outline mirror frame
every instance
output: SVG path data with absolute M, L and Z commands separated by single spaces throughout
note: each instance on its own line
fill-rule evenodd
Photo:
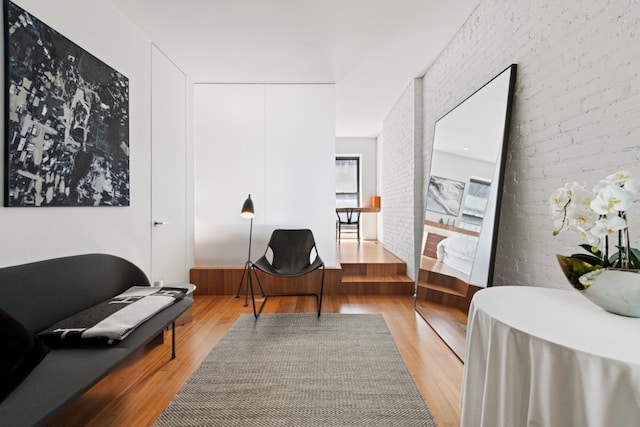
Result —
M 513 101 L 515 88 L 517 65 L 512 64 L 491 80 L 488 84 L 503 73 L 509 70 L 509 80 L 506 109 L 501 152 L 496 168 L 497 180 L 495 204 L 491 207 L 494 209 L 494 216 L 491 231 L 487 278 L 486 279 L 486 287 L 493 287 L 493 280 L 495 265 L 496 244 L 497 242 L 502 201 L 504 178 L 509 142 L 509 136 L 511 125 L 511 118 L 513 107 Z M 480 246 L 485 228 L 483 223 L 478 249 L 482 249 Z M 474 263 L 474 269 L 477 259 L 477 254 Z M 488 205 L 492 202 L 489 200 Z
M 511 64 L 434 122 L 434 130 L 431 148 L 431 159 L 428 171 L 422 177 L 424 186 L 422 205 L 422 224 L 420 228 L 420 237 L 416 236 L 416 242 L 421 242 L 416 250 L 418 267 L 414 286 L 414 311 L 433 329 L 460 360 L 464 363 L 465 343 L 466 334 L 462 318 L 449 309 L 459 309 L 466 317 L 471 300 L 476 291 L 493 285 L 493 279 L 495 268 L 495 259 L 506 163 L 516 78 L 517 64 Z M 483 218 L 473 262 L 468 275 L 464 273 L 460 276 L 452 276 L 444 271 L 422 270 L 423 251 L 428 242 L 424 239 L 427 213 L 428 186 L 432 175 L 438 122 L 450 114 L 484 88 L 506 73 L 509 77 L 501 141 L 496 153 L 496 161 L 491 179 L 491 186 Z M 465 294 L 451 300 L 446 295 L 429 297 L 429 276 L 434 273 L 439 277 L 452 280 L 452 290 L 456 289 L 459 281 L 467 284 Z M 450 328 L 457 323 L 460 327 L 459 333 L 453 332 Z M 425 273 L 425 288 L 421 293 L 420 284 Z M 441 237 L 437 237 L 431 244 L 435 244 Z M 454 232 L 466 234 L 464 230 Z M 496 139 L 500 130 L 495 131 Z
M 493 286 L 493 278 L 495 267 L 495 258 L 504 181 L 504 172 L 506 164 L 510 128 L 517 68 L 517 64 L 511 64 L 434 122 L 434 131 L 431 152 L 431 163 L 429 167 L 428 176 L 423 177 L 426 187 L 424 193 L 422 212 L 423 218 L 420 234 L 424 233 L 424 224 L 426 216 L 426 209 L 429 177 L 433 168 L 433 149 L 435 145 L 436 127 L 438 122 L 449 115 L 483 89 L 505 73 L 509 73 L 509 82 L 506 97 L 506 104 L 501 145 L 498 150 L 498 154 L 492 180 L 492 187 L 487 205 L 474 260 L 468 283 L 475 286 L 486 287 Z M 474 275 L 479 261 L 478 255 L 485 255 L 480 259 L 486 262 L 486 274 L 482 274 L 481 280 L 476 279 L 478 274 Z M 423 243 L 417 251 L 419 261 L 422 257 Z M 415 296 L 418 291 L 419 277 L 418 273 L 415 284 Z M 422 243 L 422 237 L 418 240 Z

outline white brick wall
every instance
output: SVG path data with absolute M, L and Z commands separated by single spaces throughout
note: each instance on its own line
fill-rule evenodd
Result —
M 498 284 L 517 284 L 569 288 L 558 267 L 555 253 L 569 254 L 579 250 L 577 236 L 569 234 L 553 237 L 548 205 L 548 196 L 567 179 L 594 184 L 605 175 L 624 168 L 640 177 L 640 4 L 639 0 L 622 0 L 611 2 L 596 0 L 567 1 L 557 0 L 539 1 L 484 0 L 424 76 L 424 164 L 429 165 L 434 122 L 511 63 L 518 64 L 510 143 L 507 164 L 494 281 Z M 411 157 L 411 142 L 404 149 L 392 143 L 385 151 L 384 164 L 385 198 L 400 217 L 396 220 L 390 210 L 385 212 L 385 238 L 401 232 L 411 224 L 405 198 L 399 193 L 392 196 L 386 193 L 402 190 L 409 195 L 406 161 Z M 405 93 L 385 124 L 384 141 L 405 140 L 412 127 L 397 129 L 409 119 L 408 97 Z M 634 244 L 640 246 L 640 206 L 635 206 L 631 214 L 631 233 Z M 389 242 L 392 249 L 407 251 L 408 242 Z
M 418 262 L 416 249 L 420 243 L 415 244 L 421 239 L 422 209 L 422 124 L 422 88 L 421 79 L 415 79 L 409 85 L 383 123 L 383 130 L 378 142 L 382 145 L 382 204 L 384 213 L 382 217 L 384 233 L 383 238 L 384 247 L 407 263 L 407 275 L 415 280 Z

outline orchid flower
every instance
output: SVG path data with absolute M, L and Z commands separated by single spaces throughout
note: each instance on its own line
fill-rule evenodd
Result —
M 590 206 L 594 211 L 600 215 L 608 215 L 619 212 L 628 210 L 631 205 L 635 200 L 636 196 L 633 192 L 614 184 L 601 188 L 596 197 L 591 201 Z
M 603 238 L 607 236 L 615 236 L 617 232 L 626 228 L 628 223 L 620 217 L 615 216 L 611 218 L 606 218 L 600 219 L 595 223 L 593 227 L 590 231 L 590 233 L 599 238 Z
M 599 215 L 592 210 L 586 209 L 583 206 L 570 204 L 566 210 L 566 216 L 569 227 L 579 227 L 588 229 L 599 219 Z
M 633 177 L 626 171 L 621 171 L 610 175 L 601 181 L 589 191 L 586 186 L 575 182 L 568 182 L 553 193 L 549 200 L 555 228 L 553 234 L 556 235 L 565 230 L 572 230 L 588 243 L 580 246 L 591 251 L 590 255 L 575 254 L 571 256 L 586 261 L 592 259 L 591 265 L 609 266 L 609 262 L 615 262 L 617 266 L 621 266 L 616 259 L 628 262 L 631 254 L 634 268 L 640 269 L 640 254 L 635 249 L 631 249 L 628 244 L 628 224 L 626 218 L 626 213 L 633 203 L 640 200 L 640 180 Z M 611 238 L 617 238 L 617 247 L 620 252 L 608 260 L 608 245 Z M 605 244 L 604 254 L 598 247 L 603 240 Z

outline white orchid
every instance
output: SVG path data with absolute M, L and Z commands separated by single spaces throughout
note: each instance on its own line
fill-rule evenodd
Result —
M 579 236 L 589 244 L 591 246 L 596 248 L 600 241 L 600 239 L 590 232 L 590 229 L 585 229 L 581 227 L 576 227 L 576 230 Z
M 629 178 L 624 184 L 624 188 L 629 191 L 633 192 L 636 196 L 637 201 L 639 196 L 640 198 L 640 180 L 639 180 L 635 178 Z
M 619 230 L 624 230 L 627 226 L 627 222 L 620 217 L 616 216 L 610 218 L 603 218 L 596 221 L 594 225 L 590 230 L 590 234 L 598 238 L 603 238 L 607 236 L 615 236 Z
M 631 205 L 637 198 L 637 194 L 627 189 L 616 184 L 610 184 L 610 185 L 602 187 L 598 192 L 597 196 L 591 201 L 590 205 L 591 209 L 600 215 L 609 215 L 627 211 Z
M 624 186 L 630 178 L 630 174 L 626 171 L 620 171 L 606 177 L 606 178 L 600 181 L 593 189 L 593 193 L 599 193 L 600 189 L 606 187 L 610 185 Z
M 586 209 L 582 206 L 578 205 L 579 206 L 569 206 L 567 209 L 567 217 L 569 226 L 581 228 L 587 230 L 591 228 L 600 217 L 592 210 Z
M 560 188 L 554 192 L 550 199 L 552 214 L 558 218 L 554 221 L 554 225 L 558 231 L 565 228 L 580 227 L 585 229 L 589 223 L 593 224 L 598 217 L 590 208 L 590 204 L 594 196 L 587 190 L 585 186 L 575 182 L 571 182 Z
M 550 199 L 551 206 L 554 211 L 562 210 L 571 200 L 576 192 L 585 190 L 585 186 L 580 184 L 576 182 L 572 182 L 564 184 L 564 186 L 556 190 L 552 195 Z
M 577 233 L 589 245 L 582 245 L 585 249 L 590 248 L 590 255 L 571 255 L 585 260 L 594 258 L 600 261 L 600 265 L 608 266 L 610 261 L 608 257 L 608 246 L 609 238 L 617 237 L 619 253 L 612 258 L 613 261 L 632 259 L 631 265 L 636 268 L 640 268 L 640 261 L 629 247 L 628 236 L 628 226 L 626 218 L 626 212 L 640 197 L 640 181 L 633 177 L 626 171 L 621 171 L 603 178 L 590 192 L 585 186 L 575 182 L 568 182 L 562 187 L 556 190 L 550 198 L 551 211 L 554 218 L 555 235 L 564 230 L 571 230 Z M 603 254 L 599 248 L 604 240 L 605 250 Z

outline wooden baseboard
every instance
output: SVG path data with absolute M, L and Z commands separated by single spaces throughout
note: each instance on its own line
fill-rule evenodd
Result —
M 349 279 L 343 283 L 343 269 L 339 267 L 325 269 L 324 295 L 412 295 L 414 291 L 414 282 L 405 277 L 405 280 L 397 280 L 397 274 L 381 272 L 381 267 L 377 267 L 376 275 L 369 275 L 357 280 Z M 246 289 L 246 276 L 243 277 L 245 270 L 241 268 L 194 267 L 190 271 L 190 283 L 197 285 L 193 295 L 237 295 L 239 290 L 240 295 L 245 295 Z M 321 280 L 321 270 L 317 270 L 307 275 L 294 278 L 281 278 L 257 272 L 259 281 L 266 293 L 318 293 Z M 255 294 L 260 292 L 257 280 L 252 276 Z

